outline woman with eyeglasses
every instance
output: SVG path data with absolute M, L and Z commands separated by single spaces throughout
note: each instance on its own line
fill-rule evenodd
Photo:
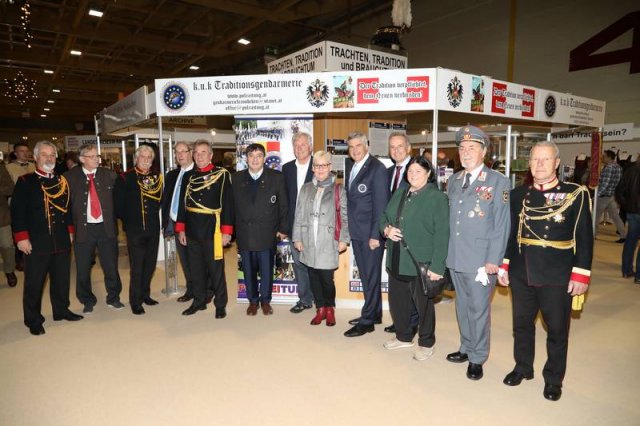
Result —
M 416 266 L 408 253 L 407 248 L 418 262 L 429 263 L 429 277 L 433 280 L 442 279 L 445 273 L 445 262 L 448 250 L 449 230 L 449 208 L 447 195 L 439 190 L 436 185 L 436 174 L 432 163 L 424 157 L 416 156 L 411 159 L 407 166 L 407 179 L 410 185 L 408 189 L 396 191 L 389 202 L 380 221 L 380 230 L 387 239 L 386 267 L 389 274 L 389 307 L 396 330 L 396 336 L 382 345 L 389 350 L 414 347 L 413 337 L 418 334 L 418 346 L 412 357 L 418 361 L 426 360 L 433 354 L 435 342 L 435 311 L 433 299 L 427 298 L 418 279 Z M 411 324 L 411 315 L 415 307 L 419 315 L 417 331 Z M 406 247 L 401 243 L 402 239 L 406 243 Z
M 316 315 L 311 321 L 311 325 L 319 325 L 325 319 L 327 327 L 336 325 L 335 312 L 335 302 L 336 292 L 334 280 L 334 272 L 338 267 L 339 253 L 345 251 L 350 240 L 348 229 L 346 192 L 343 186 L 336 184 L 336 179 L 332 173 L 331 154 L 324 151 L 317 151 L 313 157 L 313 179 L 302 187 L 298 196 L 292 239 L 295 247 L 300 253 L 300 261 L 308 267 L 310 283 L 317 309 Z

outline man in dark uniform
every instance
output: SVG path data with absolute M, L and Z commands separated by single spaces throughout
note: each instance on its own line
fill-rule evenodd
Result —
M 501 285 L 511 285 L 513 312 L 514 355 L 516 366 L 504 379 L 505 385 L 516 386 L 524 379 L 532 379 L 535 348 L 535 321 L 539 310 L 547 327 L 547 361 L 543 370 L 545 385 L 543 394 L 546 399 L 554 401 L 560 399 L 567 360 L 568 340 L 572 303 L 580 305 L 589 284 L 593 250 L 593 239 L 590 195 L 586 187 L 571 183 L 559 182 L 555 172 L 560 163 L 559 151 L 554 142 L 538 142 L 531 150 L 529 163 L 534 184 L 520 186 L 511 192 L 511 231 L 499 279 Z
M 152 305 L 159 303 L 150 296 L 151 280 L 156 267 L 158 250 L 160 227 L 159 218 L 160 202 L 162 194 L 162 176 L 157 172 L 151 169 L 155 155 L 154 149 L 148 145 L 139 145 L 134 154 L 134 167 L 121 175 L 116 182 L 115 191 L 116 213 L 123 223 L 123 228 L 127 235 L 127 242 L 130 266 L 130 281 L 129 300 L 133 314 L 140 315 L 146 313 L 141 304 Z
M 180 204 L 175 229 L 178 233 L 180 243 L 187 246 L 190 271 L 193 281 L 193 298 L 192 305 L 184 311 L 182 315 L 192 315 L 201 310 L 206 310 L 208 280 L 212 280 L 215 310 L 215 318 L 221 319 L 226 317 L 226 306 L 228 299 L 224 269 L 223 246 L 229 244 L 233 230 L 233 200 L 231 190 L 231 176 L 225 168 L 215 168 L 211 162 L 213 152 L 208 141 L 196 141 L 194 148 L 195 168 L 184 175 L 180 198 L 185 201 Z
M 270 304 L 272 296 L 274 261 L 277 239 L 286 238 L 288 222 L 288 205 L 284 179 L 281 173 L 264 166 L 266 153 L 263 145 L 255 143 L 246 148 L 248 169 L 237 172 L 233 175 L 234 187 L 234 197 L 236 219 L 235 223 L 238 249 L 241 257 L 247 295 L 250 304 L 247 310 L 247 315 L 256 315 L 259 303 L 264 315 L 271 315 L 273 311 Z M 257 278 L 260 274 L 260 286 Z
M 359 318 L 351 319 L 350 324 L 354 326 L 343 334 L 347 337 L 358 337 L 374 330 L 374 324 L 381 324 L 382 316 L 381 277 L 384 247 L 381 243 L 383 238 L 380 233 L 378 227 L 379 220 L 388 202 L 390 195 L 389 182 L 386 168 L 380 161 L 369 154 L 368 140 L 365 135 L 359 132 L 354 132 L 349 135 L 347 140 L 350 159 L 346 161 L 345 177 L 347 181 L 346 189 L 348 204 L 348 224 L 352 241 L 351 245 L 364 291 L 364 304 Z
M 284 164 L 282 170 L 284 177 L 287 192 L 288 202 L 288 226 L 287 231 L 288 235 L 292 235 L 298 193 L 304 184 L 310 182 L 313 177 L 313 173 L 312 166 L 313 162 L 312 149 L 312 139 L 310 134 L 303 132 L 298 132 L 293 137 L 292 142 L 295 159 Z M 290 246 L 294 264 L 294 270 L 299 300 L 289 311 L 296 314 L 313 307 L 313 295 L 310 283 L 307 266 L 300 262 L 300 252 L 295 248 L 292 242 Z
M 191 171 L 194 167 L 191 146 L 185 142 L 176 142 L 174 149 L 176 161 L 179 167 L 168 172 L 165 177 L 164 196 L 162 200 L 162 223 L 165 237 L 169 237 L 174 236 L 176 241 L 176 251 L 178 255 L 186 281 L 186 292 L 176 300 L 179 302 L 186 302 L 193 300 L 193 282 L 190 271 L 187 252 L 187 248 L 178 242 L 178 235 L 175 231 L 175 225 L 180 204 L 184 201 L 180 196 L 182 183 L 187 172 Z
M 88 144 L 80 148 L 79 160 L 83 167 L 75 167 L 64 174 L 69 184 L 71 210 L 75 229 L 74 253 L 76 260 L 76 297 L 84 305 L 83 314 L 92 312 L 97 300 L 92 291 L 91 278 L 91 267 L 96 247 L 104 276 L 104 280 L 107 293 L 107 305 L 116 309 L 125 308 L 120 299 L 122 285 L 118 270 L 118 252 L 117 229 L 114 206 L 114 190 L 117 173 L 100 166 L 100 158 L 95 144 Z
M 69 310 L 70 255 L 72 227 L 71 215 L 68 209 L 69 201 L 69 193 L 66 178 L 53 174 L 57 152 L 55 145 L 48 141 L 39 141 L 34 148 L 34 156 L 36 160 L 36 171 L 18 178 L 11 202 L 12 229 L 19 250 L 26 255 L 25 270 L 25 284 L 23 297 L 24 322 L 34 336 L 46 333 L 43 327 L 44 320 L 41 311 L 43 289 L 48 273 L 50 281 L 50 295 L 53 311 L 53 317 L 55 321 L 63 320 L 76 321 L 84 318 Z

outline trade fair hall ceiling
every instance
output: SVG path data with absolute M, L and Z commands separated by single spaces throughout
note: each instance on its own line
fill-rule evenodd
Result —
M 353 25 L 376 18 L 383 25 L 389 25 L 392 1 L 368 0 L 54 0 L 0 0 L 0 81 L 2 85 L 0 120 L 17 119 L 92 121 L 93 114 L 117 101 L 119 94 L 127 94 L 144 84 L 152 84 L 155 78 L 260 73 L 266 72 L 265 56 L 280 56 L 325 39 L 366 46 L 372 34 L 355 36 L 350 32 Z M 102 11 L 102 17 L 90 16 L 90 10 Z M 242 38 L 251 41 L 246 46 L 237 42 Z

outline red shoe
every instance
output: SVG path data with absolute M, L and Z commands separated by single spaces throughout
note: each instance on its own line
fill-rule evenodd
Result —
M 318 308 L 315 317 L 311 320 L 310 324 L 313 325 L 319 325 L 326 317 L 327 312 L 326 311 L 327 308 L 323 307 L 322 308 Z
M 335 312 L 334 307 L 327 307 L 325 308 L 326 312 L 326 325 L 329 326 L 334 326 L 336 325 Z

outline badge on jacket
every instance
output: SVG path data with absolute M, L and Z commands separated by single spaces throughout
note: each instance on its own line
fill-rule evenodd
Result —
M 367 190 L 367 186 L 364 184 L 359 184 L 357 188 L 360 193 L 365 193 Z
M 270 199 L 270 202 L 273 204 L 275 204 L 277 200 L 277 196 L 276 195 L 272 195 Z

